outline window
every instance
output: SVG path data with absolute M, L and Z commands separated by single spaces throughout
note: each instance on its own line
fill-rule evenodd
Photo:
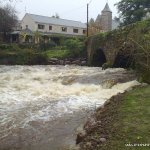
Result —
M 74 34 L 75 33 L 78 33 L 78 29 L 73 29 Z
M 86 30 L 83 30 L 83 34 L 86 34 Z
M 38 24 L 38 29 L 44 29 L 46 27 L 44 25 Z
M 28 25 L 26 25 L 26 29 L 28 29 Z
M 67 27 L 62 27 L 62 32 L 67 32 Z
M 49 26 L 49 30 L 52 30 L 52 26 Z

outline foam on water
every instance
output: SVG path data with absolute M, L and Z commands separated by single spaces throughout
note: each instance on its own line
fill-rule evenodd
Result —
M 72 66 L 32 66 L 34 67 L 26 66 L 0 66 L 0 133 L 1 137 L 7 136 L 12 129 L 18 128 L 28 128 L 30 121 L 47 121 L 55 119 L 65 114 L 72 114 L 76 111 L 83 111 L 91 109 L 95 109 L 95 107 L 102 105 L 105 101 L 114 95 L 118 93 L 122 93 L 126 90 L 131 87 L 140 84 L 136 81 L 133 81 L 116 85 L 109 89 L 104 89 L 101 85 L 101 79 L 105 76 L 117 73 L 121 74 L 127 72 L 123 69 L 111 69 L 103 71 L 99 68 L 82 67 Z

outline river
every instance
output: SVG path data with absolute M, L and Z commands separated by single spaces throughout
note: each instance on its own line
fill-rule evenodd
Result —
M 133 86 L 139 84 L 132 73 L 120 68 L 103 70 L 97 67 L 66 66 L 0 66 L 0 150 L 57 150 L 66 148 L 75 145 L 76 131 L 77 128 L 86 121 L 87 117 L 98 107 L 104 104 L 105 101 L 114 95 L 121 93 Z M 120 82 L 109 88 L 106 85 L 109 80 L 115 80 L 115 82 Z

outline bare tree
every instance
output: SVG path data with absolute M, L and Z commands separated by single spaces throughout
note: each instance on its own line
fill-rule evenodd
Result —
M 16 24 L 18 19 L 16 14 L 16 10 L 9 5 L 7 4 L 6 6 L 2 7 L 0 7 L 0 31 L 3 41 L 6 41 L 7 34 L 11 32 L 13 27 L 15 27 Z
M 16 1 L 17 2 L 19 0 L 0 0 L 0 2 L 11 2 Z

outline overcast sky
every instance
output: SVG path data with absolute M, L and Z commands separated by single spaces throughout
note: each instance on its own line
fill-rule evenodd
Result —
M 15 3 L 15 2 L 12 4 L 16 9 L 18 11 L 19 19 L 23 19 L 22 18 L 25 14 L 25 12 L 35 14 L 47 16 L 51 16 L 55 14 L 56 13 L 58 13 L 60 17 L 64 19 L 75 20 L 83 22 L 86 22 L 86 4 L 91 0 L 20 0 L 20 2 Z M 92 0 L 89 6 L 89 18 L 91 18 L 91 17 L 95 19 L 97 16 L 97 15 L 101 13 L 101 11 L 104 7 L 107 1 L 107 0 Z M 116 3 L 120 1 L 121 0 L 108 0 L 109 5 L 113 13 L 113 17 L 116 16 L 117 16 L 117 11 L 115 6 L 113 5 Z

